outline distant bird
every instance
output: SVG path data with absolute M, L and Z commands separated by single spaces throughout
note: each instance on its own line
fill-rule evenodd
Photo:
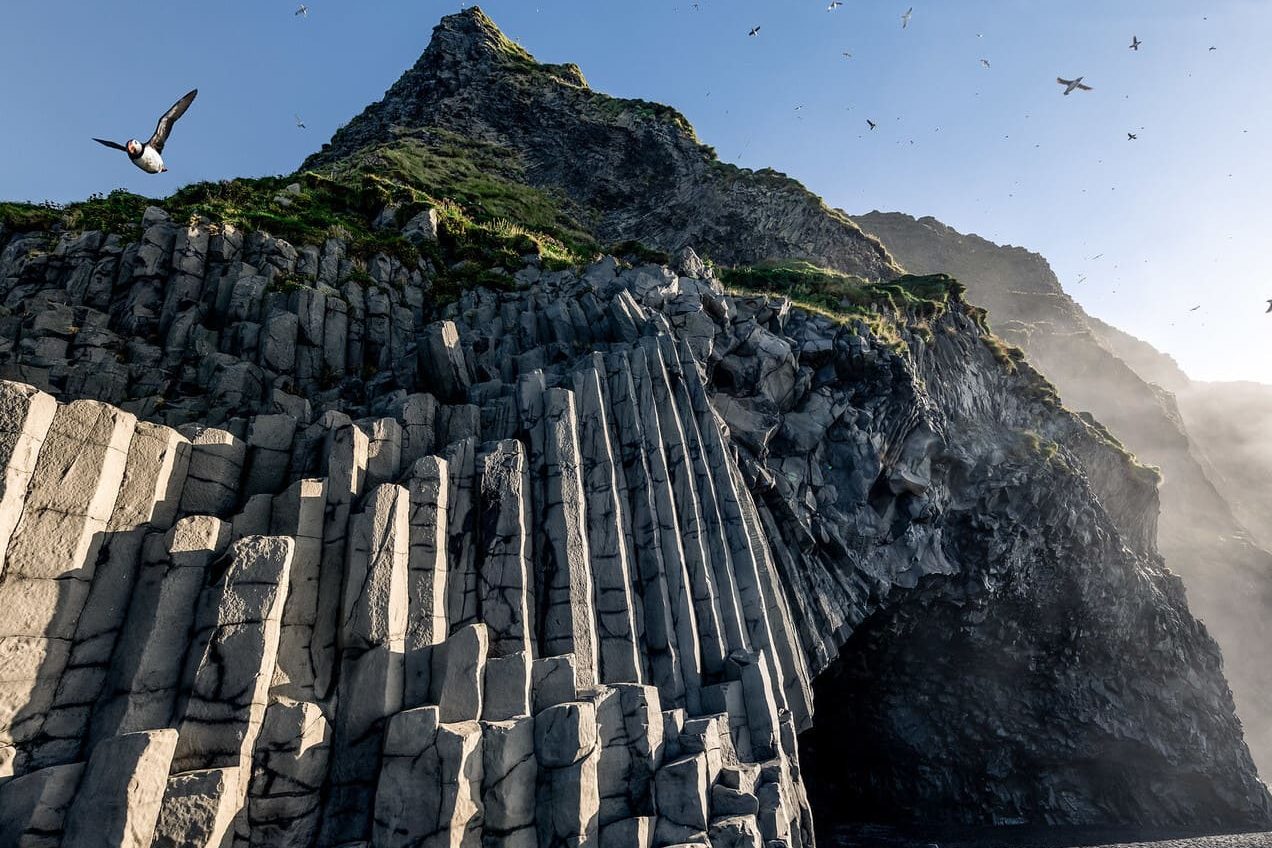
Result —
M 851 59 L 853 54 L 851 52 L 845 51 L 842 54 L 843 57 L 847 59 Z
M 1267 300 L 1269 307 L 1266 314 L 1272 314 L 1272 299 Z
M 1133 39 L 1128 48 L 1134 51 L 1138 51 L 1142 43 L 1137 36 L 1133 35 Z
M 1057 83 L 1065 87 L 1064 95 L 1068 96 L 1075 90 L 1089 91 L 1094 90 L 1090 86 L 1083 84 L 1084 77 L 1080 76 L 1073 80 L 1067 80 L 1057 76 Z
M 756 37 L 759 33 L 762 26 L 754 26 L 749 32 L 749 37 Z
M 294 14 L 294 16 L 308 17 L 309 10 L 307 5 L 301 4 L 297 9 Z
M 1212 46 L 1210 47 L 1209 48 L 1209 52 L 1213 52 L 1218 50 L 1216 46 Z
M 866 121 L 871 131 L 876 130 L 877 124 L 868 118 Z
M 1137 134 L 1128 132 L 1127 135 L 1129 141 L 1137 140 L 1138 138 Z
M 827 11 L 833 11 L 842 6 L 844 4 L 839 0 L 832 0 L 827 7 Z
M 303 121 L 299 115 L 294 115 L 297 128 L 306 129 L 306 125 Z
M 912 16 L 913 11 L 913 7 L 910 7 L 901 17 L 902 27 L 903 29 L 907 28 Z
M 161 153 L 175 123 L 186 111 L 199 92 L 195 89 L 186 94 L 169 109 L 159 120 L 154 133 L 148 142 L 144 143 L 132 138 L 124 145 L 98 138 L 92 139 L 103 145 L 126 152 L 133 163 L 142 170 L 151 174 L 158 174 L 168 170 L 164 165 Z
M 982 57 L 979 61 L 982 66 L 987 69 L 991 69 L 991 64 L 989 60 Z
M 1201 306 L 1202 305 L 1197 305 L 1189 310 L 1190 312 L 1194 312 L 1200 310 Z

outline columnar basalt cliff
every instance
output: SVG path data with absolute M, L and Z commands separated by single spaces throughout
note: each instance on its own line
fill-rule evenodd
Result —
M 1157 481 L 1093 423 L 1064 410 L 1050 384 L 988 332 L 983 314 L 948 276 L 855 282 L 839 308 L 816 311 L 764 292 L 729 289 L 691 249 L 657 262 L 640 248 L 566 268 L 553 236 L 462 213 L 425 172 L 413 188 L 375 171 L 347 133 L 315 175 L 221 186 L 155 203 L 136 222 L 99 201 L 51 221 L 41 209 L 0 217 L 0 562 L 0 845 L 314 846 L 812 846 L 810 793 L 837 808 L 936 820 L 1268 825 L 1272 805 L 1248 755 L 1216 649 L 1156 552 Z M 478 11 L 446 19 L 406 89 L 489 70 L 490 50 L 523 61 Z M 814 255 L 895 277 L 879 245 L 833 216 Z M 701 215 L 746 258 L 792 237 L 706 204 Z M 226 193 L 280 231 L 245 230 L 205 216 Z M 499 172 L 498 202 L 543 200 Z M 769 211 L 791 223 L 793 194 L 780 187 Z M 397 96 L 369 112 L 415 120 Z M 317 206 L 337 217 L 315 229 Z

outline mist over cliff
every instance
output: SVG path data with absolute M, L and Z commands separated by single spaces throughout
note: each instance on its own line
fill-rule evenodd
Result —
M 1157 542 L 1169 568 L 1183 577 L 1193 609 L 1224 648 L 1225 666 L 1252 749 L 1265 774 L 1272 769 L 1272 672 L 1261 645 L 1272 636 L 1272 556 L 1266 547 L 1272 520 L 1272 499 L 1267 498 L 1272 461 L 1266 434 L 1272 388 L 1254 385 L 1194 383 L 1166 354 L 1090 316 L 1065 293 L 1045 259 L 1022 248 L 999 246 L 977 236 L 961 234 L 933 219 L 877 212 L 853 218 L 867 231 L 881 239 L 904 268 L 920 274 L 939 267 L 967 284 L 970 299 L 988 308 L 994 332 L 1025 350 L 1034 364 L 1056 384 L 1069 408 L 1090 413 L 1139 459 L 1161 470 L 1162 517 L 1157 526 Z

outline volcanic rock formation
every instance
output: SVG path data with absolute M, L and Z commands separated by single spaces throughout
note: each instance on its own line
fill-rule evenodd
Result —
M 765 292 L 729 291 L 692 249 L 659 263 L 606 257 L 568 269 L 552 258 L 563 244 L 509 223 L 463 217 L 421 170 L 414 188 L 352 170 L 392 151 L 356 149 L 370 119 L 396 125 L 439 115 L 418 104 L 451 91 L 453 113 L 488 122 L 471 146 L 502 143 L 480 85 L 536 91 L 557 105 L 537 119 L 595 134 L 599 103 L 572 72 L 535 67 L 475 9 L 445 20 L 419 66 L 321 155 L 324 172 L 266 184 L 268 218 L 296 240 L 206 217 L 212 200 L 228 194 L 244 207 L 248 182 L 207 188 L 195 210 L 180 193 L 109 233 L 18 214 L 0 218 L 0 480 L 0 845 L 216 846 L 809 846 L 815 838 L 809 791 L 847 808 L 951 820 L 1268 824 L 1272 807 L 1245 748 L 1218 652 L 1156 552 L 1157 480 L 1095 424 L 1064 409 L 1049 383 L 995 337 L 949 277 L 899 277 L 881 246 L 789 182 L 739 173 L 729 189 L 686 132 L 666 139 L 663 117 L 618 112 L 613 133 L 701 161 L 704 170 L 636 172 L 621 196 L 588 187 L 581 171 L 563 200 L 607 237 L 643 236 L 632 205 L 656 172 L 682 201 L 646 193 L 647 209 L 669 208 L 652 247 L 697 238 L 738 263 L 797 254 L 889 281 L 859 281 L 840 309 L 812 311 Z M 304 223 L 335 197 L 343 217 L 311 241 Z M 406 127 L 416 144 L 439 141 L 433 127 Z M 604 133 L 580 157 L 616 143 Z
M 1033 364 L 1056 384 L 1069 407 L 1091 413 L 1140 459 L 1161 469 L 1162 516 L 1156 538 L 1167 565 L 1184 579 L 1193 611 L 1206 623 L 1224 651 L 1225 666 L 1252 751 L 1264 774 L 1272 769 L 1272 672 L 1262 646 L 1272 639 L 1272 554 L 1256 534 L 1272 527 L 1272 502 L 1265 497 L 1272 465 L 1265 446 L 1272 396 L 1266 388 L 1192 383 L 1168 356 L 1089 315 L 1066 294 L 1044 258 L 1021 248 L 1000 246 L 976 236 L 959 233 L 934 219 L 876 212 L 854 218 L 864 229 L 879 237 L 906 268 L 915 273 L 947 272 L 968 286 L 970 300 L 989 309 L 994 332 L 1025 350 Z

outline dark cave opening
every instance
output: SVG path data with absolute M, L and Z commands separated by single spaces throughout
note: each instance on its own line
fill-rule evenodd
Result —
M 1136 659 L 1099 656 L 1079 640 L 1081 618 L 1058 606 L 1048 610 L 1001 595 L 990 605 L 983 597 L 969 596 L 949 585 L 928 585 L 864 621 L 842 647 L 839 657 L 814 682 L 814 726 L 800 736 L 800 761 L 820 845 L 839 844 L 835 836 L 871 824 L 905 829 L 1088 826 L 1123 828 L 1229 828 L 1245 819 L 1203 771 L 1170 763 L 1138 736 L 1137 722 L 1099 690 L 1118 691 L 1117 672 L 1129 672 Z M 1133 712 L 1155 709 L 1146 698 Z M 1104 682 L 1075 684 L 1096 677 Z
M 928 585 L 859 625 L 834 663 L 814 681 L 815 726 L 801 736 L 801 760 L 819 837 L 828 845 L 836 829 L 866 823 L 905 827 L 942 825 L 955 827 L 1131 823 L 1134 818 L 1110 817 L 1108 811 L 1138 806 L 1125 794 L 1126 764 L 1136 753 L 1105 751 L 1105 760 L 1087 729 L 1068 722 L 1057 707 L 1065 698 L 1057 668 L 1072 649 L 1038 618 L 1000 597 L 991 616 L 978 599 L 961 597 L 948 586 Z

